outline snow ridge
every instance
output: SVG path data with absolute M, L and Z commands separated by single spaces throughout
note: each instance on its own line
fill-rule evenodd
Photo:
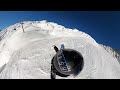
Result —
M 77 36 L 76 35 L 79 37 L 82 37 L 90 39 L 90 40 L 92 43 L 96 43 L 96 42 L 91 36 L 84 32 L 77 30 L 79 29 L 72 29 L 63 27 L 65 26 L 59 25 L 57 23 L 49 22 L 48 22 L 45 20 L 42 21 L 26 21 L 20 22 L 10 26 L 11 27 L 8 27 L 0 32 L 0 40 L 4 39 L 4 38 L 10 34 L 11 34 L 17 30 L 21 28 L 21 23 L 23 23 L 24 28 L 29 28 L 27 27 L 33 26 L 37 28 L 41 28 L 50 33 L 54 35 L 55 34 L 59 36 L 60 32 L 64 32 L 66 34 L 65 32 L 69 32 L 69 35 L 73 36 L 71 35 L 73 35 Z
M 101 44 L 99 45 L 101 46 L 110 54 L 119 61 L 120 64 L 120 51 L 117 49 L 112 48 L 112 47 Z

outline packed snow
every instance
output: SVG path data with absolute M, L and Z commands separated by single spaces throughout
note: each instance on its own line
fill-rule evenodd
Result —
M 116 79 L 120 78 L 120 65 L 116 59 L 111 55 L 102 47 L 89 35 L 84 32 L 80 31 L 76 29 L 70 29 L 52 22 L 48 22 L 44 20 L 45 21 L 26 21 L 22 22 L 25 32 L 23 32 L 22 26 L 19 22 L 5 29 L 0 32 L 0 78 L 3 79 L 50 79 L 51 61 L 54 56 L 56 53 L 52 46 L 56 45 L 59 49 L 61 44 L 64 44 L 66 48 L 70 48 L 79 51 L 82 55 L 84 59 L 84 66 L 80 74 L 75 77 L 73 76 L 64 77 L 57 76 L 56 79 Z
M 117 59 L 120 64 L 120 50 L 113 48 L 112 47 L 100 44 L 100 46 L 101 46 L 110 54 L 115 58 Z

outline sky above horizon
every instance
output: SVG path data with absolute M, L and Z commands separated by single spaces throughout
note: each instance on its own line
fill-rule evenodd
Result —
M 0 30 L 1 30 L 8 27 L 9 26 L 22 21 L 36 21 L 47 20 L 49 22 L 54 22 L 60 25 L 62 25 L 68 28 L 74 29 L 75 28 L 79 30 L 87 33 L 88 34 L 98 42 L 98 43 L 110 46 L 114 48 L 116 48 L 120 50 L 120 44 L 119 40 L 120 36 L 119 37 L 120 29 L 120 11 L 0 11 Z

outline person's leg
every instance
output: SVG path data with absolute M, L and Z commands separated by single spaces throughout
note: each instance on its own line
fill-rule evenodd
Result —
M 56 79 L 56 75 L 53 65 L 51 65 L 51 79 Z
M 59 49 L 64 50 L 65 49 L 64 44 L 61 44 L 61 48 Z
M 53 46 L 55 51 L 58 52 L 59 50 L 54 44 Z
M 56 71 L 53 64 L 54 56 L 51 62 L 51 79 L 56 79 Z

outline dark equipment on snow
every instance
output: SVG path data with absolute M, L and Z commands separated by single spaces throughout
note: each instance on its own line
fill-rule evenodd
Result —
M 83 67 L 83 63 L 84 64 L 82 55 L 77 51 L 72 49 L 65 49 L 64 45 L 62 43 L 60 50 L 55 46 L 54 47 L 54 48 L 56 52 L 56 54 L 53 58 L 51 64 L 51 79 L 55 79 L 56 77 L 56 75 L 58 75 L 62 77 L 66 77 L 71 75 L 72 73 L 75 77 L 76 76 L 79 74 Z

